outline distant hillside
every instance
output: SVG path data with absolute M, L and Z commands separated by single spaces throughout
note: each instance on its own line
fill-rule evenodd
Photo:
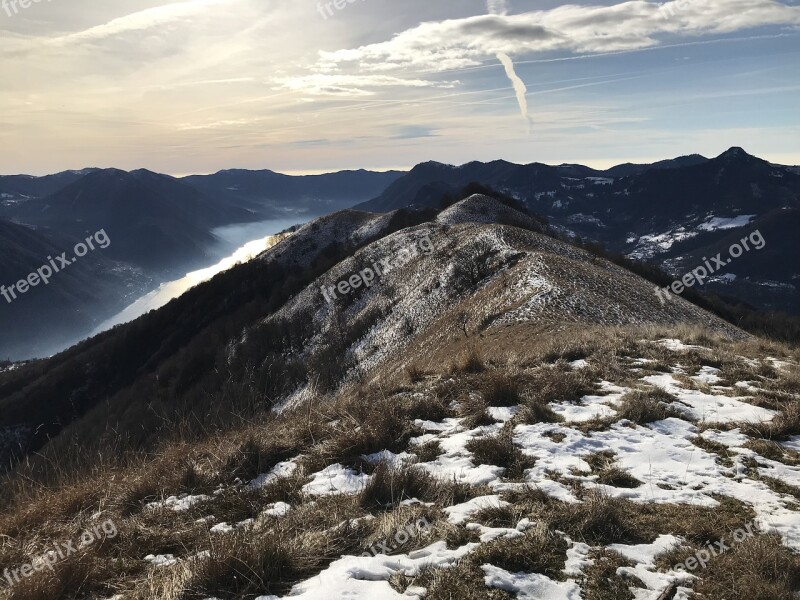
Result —
M 381 194 L 389 185 L 402 176 L 401 172 L 344 171 L 320 175 L 290 176 L 267 170 L 226 170 L 210 175 L 189 176 L 181 179 L 210 197 L 233 205 L 246 207 L 268 218 L 286 215 L 287 208 L 316 215 L 347 208 Z
M 0 175 L 0 214 L 4 214 L 8 207 L 33 199 L 50 195 L 85 176 L 100 169 L 89 168 L 77 171 L 65 171 L 60 173 L 39 177 L 27 175 Z
M 748 235 L 759 227 L 761 221 L 778 210 L 800 208 L 800 177 L 794 168 L 774 165 L 750 155 L 740 148 L 733 148 L 711 160 L 694 155 L 648 165 L 621 165 L 605 171 L 597 171 L 578 165 L 551 166 L 542 164 L 516 165 L 507 162 L 471 163 L 457 167 L 435 163 L 423 163 L 395 182 L 380 196 L 357 207 L 365 210 L 388 211 L 405 206 L 439 206 L 444 198 L 472 182 L 479 182 L 519 199 L 533 212 L 542 215 L 563 232 L 600 243 L 612 251 L 624 253 L 635 259 L 650 261 L 681 277 L 691 265 L 690 256 L 715 256 L 718 251 L 718 242 L 726 233 Z M 769 254 L 753 253 L 746 262 L 738 261 L 725 271 L 738 278 L 727 282 L 726 290 L 761 307 L 796 312 L 800 312 L 800 264 L 792 253 L 777 258 L 781 265 L 776 269 Z M 773 237 L 766 242 L 780 248 L 793 245 L 786 228 L 770 227 Z M 768 277 L 767 273 L 776 273 L 776 279 Z
M 113 241 L 107 255 L 153 271 L 165 271 L 189 265 L 203 266 L 208 259 L 207 249 L 215 242 L 210 229 L 224 224 L 248 220 L 250 216 L 245 210 L 218 205 L 191 187 L 173 178 L 143 170 L 128 173 L 112 168 L 91 173 L 49 196 L 28 202 L 14 215 L 19 221 L 50 227 L 57 231 L 79 237 L 90 235 L 103 228 Z
M 152 282 L 142 271 L 113 260 L 101 248 L 88 254 L 52 276 L 47 285 L 41 283 L 15 298 L 8 292 L 10 302 L 0 295 L 0 359 L 48 355 L 64 347 L 122 308 L 145 290 Z M 46 230 L 36 229 L 0 220 L 0 284 L 9 287 L 26 278 L 44 265 L 49 265 L 48 256 L 56 257 L 66 251 L 68 257 L 73 257 L 72 249 L 80 239 Z

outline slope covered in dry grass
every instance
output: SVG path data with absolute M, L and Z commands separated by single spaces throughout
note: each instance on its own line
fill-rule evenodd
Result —
M 800 383 L 797 351 L 752 340 L 735 342 L 698 328 L 680 330 L 680 343 L 666 330 L 634 327 L 585 329 L 572 327 L 548 337 L 531 329 L 528 344 L 468 338 L 448 363 L 426 362 L 371 386 L 355 386 L 193 443 L 175 441 L 124 466 L 101 467 L 47 489 L 20 486 L 15 500 L 0 513 L 0 564 L 16 568 L 44 552 L 52 540 L 71 540 L 98 523 L 114 521 L 119 535 L 92 545 L 2 592 L 8 598 L 327 598 L 455 598 L 658 598 L 664 592 L 675 598 L 793 598 L 800 574 L 800 477 L 800 427 L 795 406 Z M 718 541 L 731 549 L 710 558 L 702 569 L 674 569 Z M 749 527 L 752 534 L 737 544 L 733 536 Z

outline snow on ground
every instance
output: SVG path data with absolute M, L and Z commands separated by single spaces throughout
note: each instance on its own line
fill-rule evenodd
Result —
M 391 556 L 345 556 L 331 564 L 318 575 L 294 586 L 285 598 L 311 600 L 345 597 L 355 599 L 423 598 L 425 590 L 412 586 L 402 595 L 388 584 L 393 574 L 418 575 L 423 569 L 451 566 L 485 543 L 522 536 L 535 524 L 525 517 L 514 527 L 490 527 L 474 521 L 478 512 L 511 506 L 503 494 L 533 487 L 565 503 L 579 503 L 573 484 L 638 503 L 662 503 L 717 507 L 721 497 L 731 497 L 751 506 L 755 514 L 754 526 L 761 533 L 776 532 L 788 547 L 800 552 L 800 514 L 795 497 L 774 491 L 759 477 L 770 477 L 795 486 L 800 480 L 800 468 L 765 458 L 746 446 L 751 439 L 733 424 L 772 420 L 776 413 L 747 403 L 747 398 L 726 396 L 730 389 L 719 387 L 721 370 L 703 365 L 690 379 L 710 387 L 710 394 L 687 388 L 674 374 L 685 369 L 673 364 L 673 372 L 642 376 L 639 387 L 662 388 L 677 398 L 672 404 L 683 415 L 641 425 L 622 420 L 584 434 L 578 427 L 594 417 L 615 417 L 618 400 L 631 389 L 606 381 L 597 382 L 599 392 L 574 401 L 558 400 L 548 405 L 565 419 L 562 423 L 513 424 L 520 407 L 491 407 L 488 412 L 498 423 L 468 429 L 461 418 L 446 418 L 439 422 L 418 419 L 414 423 L 423 434 L 411 440 L 406 452 L 381 451 L 363 457 L 369 463 L 385 462 L 397 466 L 415 462 L 414 446 L 437 441 L 443 453 L 434 460 L 416 464 L 442 481 L 488 486 L 493 493 L 441 508 L 450 523 L 474 533 L 478 541 L 450 550 L 444 541 L 433 541 L 424 549 Z M 565 537 L 567 545 L 562 582 L 537 573 L 512 573 L 492 564 L 481 565 L 487 587 L 509 591 L 519 599 L 576 600 L 582 597 L 578 581 L 595 560 L 588 557 L 595 548 Z M 668 589 L 677 589 L 674 598 L 688 600 L 693 575 L 669 570 L 660 573 L 653 564 L 658 556 L 681 544 L 681 538 L 663 534 L 649 544 L 607 546 L 634 564 L 618 568 L 617 575 L 639 579 L 647 588 L 629 588 L 637 600 L 658 600 Z M 513 443 L 526 455 L 536 459 L 521 481 L 506 481 L 503 465 L 478 464 L 466 445 L 476 438 L 495 435 L 511 422 L 513 426 Z M 310 476 L 302 491 L 309 497 L 359 493 L 372 477 L 340 464 L 334 464 Z M 602 451 L 614 465 L 641 483 L 632 487 L 618 487 L 600 483 L 587 458 Z M 295 472 L 297 463 L 288 460 L 248 484 L 254 489 Z M 148 506 L 184 510 L 211 499 L 207 496 L 172 497 Z M 260 527 L 265 517 L 280 518 L 293 508 L 279 501 L 266 507 L 253 526 Z M 696 444 L 698 438 L 727 447 L 726 461 Z M 664 339 L 659 344 L 677 353 L 697 348 L 676 339 Z M 211 528 L 212 533 L 227 533 L 255 523 L 251 519 L 233 526 L 223 522 Z M 178 560 L 171 555 L 146 557 L 154 566 L 170 566 Z M 800 435 L 783 443 L 786 448 L 800 449 Z M 646 368 L 650 361 L 631 357 L 626 363 Z M 421 505 L 420 500 L 407 500 L 403 506 Z M 587 368 L 588 364 L 573 364 L 573 368 Z
M 295 471 L 297 467 L 296 463 L 290 461 L 286 461 L 280 463 L 271 469 L 269 473 L 261 474 L 248 484 L 248 489 L 257 489 L 265 486 L 280 478 L 291 476 Z
M 573 423 L 590 421 L 597 418 L 613 417 L 618 413 L 613 407 L 630 389 L 616 386 L 603 380 L 600 384 L 600 389 L 610 393 L 603 395 L 589 395 L 582 397 L 580 403 L 570 402 L 551 403 L 552 410 L 564 418 L 567 423 Z
M 164 555 L 152 555 L 152 554 L 145 557 L 144 560 L 151 563 L 154 567 L 158 568 L 165 567 L 169 567 L 177 564 L 178 560 L 174 556 L 170 554 Z
M 518 600 L 578 600 L 582 598 L 581 589 L 574 581 L 558 582 L 540 574 L 512 573 L 498 567 L 484 564 L 485 582 L 488 587 L 501 589 L 515 594 Z
M 740 422 L 762 422 L 772 420 L 777 412 L 749 404 L 738 399 L 718 394 L 707 394 L 696 391 L 684 389 L 678 381 L 670 374 L 645 376 L 643 380 L 677 397 L 677 402 L 672 403 L 673 407 L 679 410 L 692 419 L 698 421 L 719 423 Z
M 168 508 L 176 512 L 182 512 L 188 510 L 197 504 L 210 501 L 212 497 L 205 495 L 189 495 L 185 494 L 180 496 L 172 496 L 162 501 L 153 502 L 146 505 L 146 508 L 153 510 L 160 508 Z
M 739 216 L 727 218 L 723 217 L 712 217 L 702 224 L 698 226 L 698 229 L 705 231 L 711 231 L 731 229 L 747 226 L 757 215 L 739 215 Z
M 312 476 L 312 481 L 304 486 L 303 490 L 306 494 L 320 496 L 336 494 L 344 494 L 353 495 L 359 493 L 366 485 L 370 481 L 370 476 L 355 471 L 340 464 L 334 464 L 317 473 Z
M 329 600 L 333 598 L 346 598 L 350 600 L 361 600 L 420 599 L 422 594 L 399 594 L 389 584 L 389 578 L 398 572 L 410 576 L 416 576 L 424 569 L 432 567 L 444 567 L 455 564 L 480 544 L 470 543 L 454 550 L 449 550 L 445 541 L 438 541 L 425 548 L 405 554 L 389 556 L 384 555 L 355 557 L 348 555 L 333 563 L 316 577 L 294 586 L 287 598 L 294 600 Z
M 444 510 L 448 515 L 448 520 L 454 524 L 462 524 L 466 522 L 470 516 L 482 510 L 494 508 L 502 508 L 510 505 L 509 503 L 501 500 L 499 495 L 492 495 L 490 496 L 483 496 L 472 499 L 464 503 L 445 508 Z
M 713 385 L 719 383 L 722 379 L 719 377 L 720 369 L 708 366 L 702 366 L 698 374 L 692 377 L 694 380 L 707 385 Z

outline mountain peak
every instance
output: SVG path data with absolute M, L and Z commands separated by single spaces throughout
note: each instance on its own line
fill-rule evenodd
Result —
M 742 148 L 734 146 L 729 149 L 720 155 L 718 158 L 726 159 L 732 159 L 751 158 L 753 157 Z

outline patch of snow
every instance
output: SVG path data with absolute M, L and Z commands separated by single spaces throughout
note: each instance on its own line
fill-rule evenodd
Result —
M 513 407 L 488 407 L 487 412 L 492 419 L 505 423 L 513 418 L 519 410 L 518 406 Z
M 643 380 L 676 396 L 678 401 L 671 405 L 693 419 L 701 421 L 724 423 L 729 422 L 763 422 L 772 420 L 777 413 L 771 410 L 752 405 L 735 398 L 717 394 L 708 394 L 682 388 L 679 382 L 669 374 L 645 376 Z
M 376 464 L 383 462 L 392 467 L 399 467 L 406 463 L 413 462 L 416 458 L 414 455 L 404 452 L 397 454 L 387 450 L 384 450 L 373 454 L 363 456 L 365 461 L 371 464 Z
M 713 385 L 719 383 L 722 379 L 719 377 L 720 369 L 708 366 L 702 366 L 697 375 L 692 377 L 693 380 L 709 385 Z
M 405 595 L 396 592 L 390 585 L 388 580 L 397 572 L 413 578 L 427 568 L 442 568 L 454 565 L 480 544 L 471 543 L 454 550 L 448 550 L 446 541 L 438 541 L 426 548 L 401 555 L 346 556 L 334 562 L 318 575 L 293 587 L 287 597 L 293 600 L 326 600 L 344 598 L 351 600 L 420 600 L 425 591 L 417 588 Z
M 280 463 L 274 467 L 267 473 L 259 475 L 248 484 L 248 489 L 258 489 L 270 484 L 278 479 L 291 476 L 295 471 L 297 467 L 297 464 L 291 461 L 286 461 Z
M 178 563 L 178 559 L 175 558 L 173 554 L 161 555 L 154 555 L 152 554 L 145 557 L 144 560 L 151 563 L 154 567 L 158 568 L 169 567 L 174 565 Z
M 483 565 L 482 568 L 485 574 L 485 582 L 487 587 L 502 589 L 516 595 L 519 600 L 581 600 L 582 596 L 580 587 L 573 581 L 569 580 L 564 582 L 555 581 L 544 575 L 536 573 L 512 573 L 492 565 Z
M 340 464 L 334 464 L 313 475 L 312 481 L 304 486 L 303 490 L 306 494 L 322 496 L 336 494 L 343 494 L 354 495 L 360 493 L 372 477 L 357 472 Z
M 721 217 L 711 217 L 704 223 L 698 226 L 698 229 L 705 231 L 725 230 L 747 226 L 757 215 L 739 215 L 739 216 L 727 218 Z
M 458 525 L 466 522 L 470 516 L 482 510 L 492 508 L 503 508 L 511 505 L 509 503 L 501 499 L 499 495 L 492 495 L 488 496 L 483 496 L 472 499 L 464 503 L 445 508 L 443 512 L 447 513 L 449 522 Z
M 289 513 L 292 509 L 291 505 L 284 502 L 277 502 L 267 506 L 267 507 L 262 513 L 262 515 L 270 517 L 282 517 Z
M 146 509 L 154 510 L 160 508 L 169 508 L 176 512 L 182 512 L 188 510 L 197 504 L 209 501 L 212 497 L 205 495 L 183 495 L 179 496 L 172 496 L 162 501 L 153 502 L 146 505 Z

